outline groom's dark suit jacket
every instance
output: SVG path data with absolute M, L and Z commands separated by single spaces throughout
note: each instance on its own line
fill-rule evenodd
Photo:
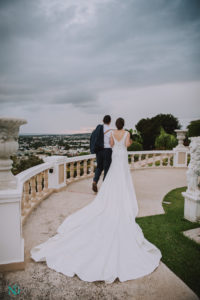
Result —
M 100 124 L 96 127 L 97 133 L 97 138 L 96 145 L 99 151 L 100 150 L 104 149 L 104 135 L 103 126 L 104 125 Z

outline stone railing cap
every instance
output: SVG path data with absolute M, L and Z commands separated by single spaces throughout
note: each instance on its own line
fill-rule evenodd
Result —
M 67 157 L 65 156 L 58 156 L 54 155 L 56 156 L 52 155 L 54 156 L 45 157 L 44 160 L 46 162 L 51 162 L 55 163 L 53 162 L 57 163 L 61 162 L 62 164 L 64 162 L 65 164 Z

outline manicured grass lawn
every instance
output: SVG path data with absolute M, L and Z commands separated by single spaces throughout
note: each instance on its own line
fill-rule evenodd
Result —
M 145 237 L 159 248 L 162 254 L 161 260 L 179 277 L 200 297 L 200 245 L 193 241 L 183 235 L 182 231 L 200 227 L 200 223 L 193 223 L 184 219 L 184 199 L 180 192 L 186 191 L 186 186 L 181 188 L 178 188 L 171 191 L 164 197 L 163 201 L 170 202 L 172 204 L 162 204 L 166 214 L 136 218 L 137 223 L 141 226 Z

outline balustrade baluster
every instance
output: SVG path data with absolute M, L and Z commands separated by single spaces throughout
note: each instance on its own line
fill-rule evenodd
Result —
M 155 167 L 156 156 L 154 152 L 153 154 L 152 161 L 152 167 Z
M 143 167 L 146 167 L 147 161 L 147 154 L 145 152 L 144 157 L 145 155 L 143 162 Z
M 30 210 L 29 209 L 31 206 L 29 199 L 29 180 L 25 182 L 24 185 L 24 205 L 26 210 Z
M 87 175 L 87 160 L 84 160 L 84 171 L 83 176 L 86 177 Z
M 31 202 L 37 202 L 36 193 L 36 187 L 35 176 L 34 176 L 30 179 L 31 191 Z
M 77 164 L 77 179 L 81 178 L 80 177 L 80 161 L 78 161 Z
M 74 177 L 74 164 L 72 161 L 70 164 L 70 181 L 73 181 Z
M 145 161 L 145 167 L 148 167 L 149 159 L 149 154 L 146 154 Z
M 44 190 L 43 188 L 44 193 L 47 193 L 48 189 L 48 172 L 49 170 L 48 169 L 44 171 Z
M 139 154 L 138 162 L 139 168 L 142 166 L 142 159 L 141 161 L 142 154 Z
M 134 155 L 135 154 L 131 155 L 131 168 L 134 168 Z
M 143 167 L 147 166 L 146 165 L 146 154 L 146 153 L 142 155 L 144 155 L 144 159 L 142 160 L 141 158 L 142 166 Z
M 39 200 L 41 198 L 42 194 L 42 175 L 40 172 L 39 175 L 38 173 L 36 177 L 37 183 L 37 199 Z
M 164 166 L 163 165 L 163 154 L 161 152 L 160 157 L 160 167 Z
M 26 212 L 25 211 L 25 198 L 24 185 L 23 186 L 23 192 L 21 202 L 21 215 L 24 216 L 25 216 Z
M 94 172 L 94 159 L 91 159 L 90 162 L 90 174 L 92 174 L 93 176 Z
M 171 156 L 169 152 L 167 155 L 167 160 L 168 158 L 167 163 L 167 167 L 170 167 L 170 158 Z

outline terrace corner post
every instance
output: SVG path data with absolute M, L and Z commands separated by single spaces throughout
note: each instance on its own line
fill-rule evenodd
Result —
M 174 155 L 174 167 L 187 167 L 187 161 L 188 147 L 187 147 L 183 145 L 183 141 L 184 141 L 187 130 L 178 130 L 178 129 L 174 131 L 177 133 L 178 144 L 174 149 L 173 147 Z
M 52 156 L 44 158 L 44 161 L 47 162 L 53 163 L 53 167 L 49 169 L 48 176 L 48 188 L 52 188 L 56 190 L 58 190 L 66 186 L 66 156 L 58 156 L 54 155 L 56 156 Z
M 22 187 L 18 182 L 17 178 L 11 173 L 12 161 L 10 158 L 18 149 L 18 140 L 19 128 L 22 124 L 26 124 L 28 122 L 23 119 L 0 117 L 0 229 L 0 272 L 22 269 L 25 267 L 24 258 L 24 240 L 22 236 L 21 211 Z
M 189 145 L 191 158 L 189 163 L 187 173 L 186 171 L 187 179 L 187 188 L 186 192 L 182 192 L 182 194 L 184 198 L 184 218 L 192 222 L 199 222 L 200 220 L 200 136 L 196 137 L 190 137 L 191 141 L 190 145 Z

